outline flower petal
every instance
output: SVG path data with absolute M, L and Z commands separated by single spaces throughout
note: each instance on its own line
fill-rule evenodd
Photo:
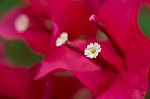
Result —
M 64 70 L 71 71 L 75 76 L 78 79 L 96 96 L 98 95 L 109 87 L 112 83 L 115 78 L 115 73 L 107 71 L 103 71 L 100 66 L 96 65 L 82 55 L 73 51 L 72 51 L 64 46 L 61 47 L 61 48 L 53 50 L 55 52 L 49 52 L 49 54 L 46 58 L 45 62 L 43 63 L 39 69 L 39 71 L 35 79 L 38 79 L 48 74 L 48 73 L 63 69 Z M 106 78 L 104 79 L 99 79 L 101 78 Z M 63 52 L 63 56 L 62 54 Z
M 97 29 L 92 25 L 93 24 L 89 22 L 89 17 L 91 14 L 91 13 L 88 7 L 85 3 L 86 2 L 81 1 L 65 0 L 49 0 L 49 7 L 50 15 L 52 18 L 52 19 L 56 24 L 60 30 L 62 32 L 66 32 L 70 34 L 68 35 L 72 38 L 73 37 L 79 37 L 80 35 L 84 35 L 88 37 L 95 35 L 93 36 L 95 36 L 96 31 L 97 33 Z
M 148 80 L 147 70 L 148 72 L 147 68 L 142 68 L 144 69 L 137 69 L 133 71 L 125 72 L 123 75 L 119 76 L 118 77 L 118 78 L 114 84 L 110 87 L 110 89 L 105 92 L 98 97 L 97 99 L 117 99 L 115 98 L 120 99 L 144 99 L 145 96 L 147 91 L 148 82 L 147 78 Z
M 49 99 L 53 98 L 64 99 L 72 99 L 73 95 L 74 97 L 75 92 L 79 90 L 80 88 L 85 87 L 73 76 L 60 76 L 54 75 L 54 71 L 52 74 L 52 72 L 50 73 L 44 77 L 38 80 L 34 80 L 30 86 L 30 88 L 28 94 L 29 98 L 39 99 L 44 98 Z M 37 68 L 38 68 L 38 64 L 37 66 L 34 67 Z M 59 73 L 58 71 L 57 73 Z
M 103 24 L 104 24 L 104 28 L 109 32 L 109 34 L 121 49 L 124 53 L 127 45 L 128 37 L 131 33 L 131 29 L 132 29 L 138 25 L 138 14 L 142 1 L 142 0 L 110 0 L 106 0 L 100 8 L 99 13 L 99 17 Z
M 24 68 L 16 69 L 10 68 L 6 66 L 0 65 L 0 93 L 4 95 L 16 98 L 21 98 L 21 99 L 25 97 L 27 92 L 26 92 L 30 81 L 30 77 L 29 74 L 30 76 L 29 70 L 28 70 Z

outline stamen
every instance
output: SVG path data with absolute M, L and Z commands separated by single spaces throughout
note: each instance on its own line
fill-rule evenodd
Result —
M 89 18 L 89 22 L 90 20 L 92 22 L 93 20 L 93 22 L 98 20 L 96 16 L 95 15 L 91 15 Z
M 67 42 L 68 38 L 68 33 L 64 32 L 59 36 L 61 37 L 58 37 L 56 41 L 56 45 L 57 47 L 61 46 Z
M 25 32 L 28 28 L 30 24 L 30 22 L 28 16 L 24 14 L 20 14 L 22 15 L 19 15 L 16 19 L 14 23 L 14 27 L 16 30 L 17 31 L 20 33 L 21 33 Z
M 100 31 L 105 32 L 107 31 L 105 30 L 103 25 L 98 19 L 96 15 L 91 15 L 89 19 L 89 21 L 93 22 L 97 27 Z

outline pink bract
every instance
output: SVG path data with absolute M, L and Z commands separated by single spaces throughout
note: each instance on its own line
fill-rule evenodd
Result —
M 18 89 L 21 95 L 32 99 L 36 98 L 43 98 L 72 99 L 74 93 L 81 88 L 85 87 L 91 92 L 95 99 L 143 99 L 146 95 L 148 84 L 148 80 L 149 60 L 150 56 L 149 52 L 150 48 L 150 41 L 144 36 L 139 27 L 137 22 L 138 18 L 138 14 L 143 0 L 104 0 L 100 1 L 96 0 L 83 0 L 79 1 L 71 0 L 46 0 L 44 3 L 39 0 L 35 4 L 35 0 L 29 0 L 30 7 L 24 8 L 20 8 L 16 10 L 13 10 L 10 16 L 6 16 L 1 22 L 0 26 L 0 35 L 5 38 L 10 39 L 22 39 L 26 41 L 35 51 L 44 53 L 44 60 L 40 64 L 36 65 L 24 75 L 27 79 L 20 78 L 26 81 L 22 82 L 19 81 L 18 75 L 15 75 L 18 70 L 10 70 L 6 68 L 6 74 L 2 71 L 2 75 L 6 75 L 8 73 L 12 73 L 12 78 L 16 78 L 14 83 L 12 79 L 12 83 L 15 87 L 18 83 L 22 83 L 23 89 Z M 16 17 L 19 13 L 25 13 L 30 19 L 32 24 L 30 28 L 22 34 L 18 34 L 13 27 L 13 23 Z M 102 51 L 96 59 L 89 59 L 84 56 L 84 50 L 89 43 L 97 42 L 102 46 Z M 56 40 L 62 32 L 68 32 L 69 36 L 69 39 L 67 43 L 57 48 L 55 45 Z M 70 72 L 74 75 L 67 77 L 57 77 L 52 74 L 60 71 L 65 71 Z M 98 30 L 104 32 L 108 38 L 105 41 L 99 40 L 95 37 Z M 11 91 L 15 88 L 10 88 L 11 90 L 6 90 L 10 87 L 0 90 L 3 93 L 7 95 L 21 97 L 14 93 Z M 44 26 L 45 20 L 51 21 L 51 29 Z M 2 79 L 2 86 L 8 84 L 8 79 Z M 78 37 L 82 36 L 83 35 L 87 38 L 79 40 Z M 94 15 L 89 22 L 89 17 L 93 14 L 96 14 Z
M 149 40 L 146 38 L 140 30 L 137 21 L 138 17 L 138 13 L 142 2 L 141 0 L 135 1 L 131 0 L 127 1 L 127 0 L 122 1 L 118 0 L 114 1 L 115 0 L 105 0 L 101 6 L 97 15 L 98 16 L 97 20 L 94 20 L 97 27 L 101 30 L 100 26 L 104 29 L 109 41 L 104 41 L 104 43 L 101 41 L 97 41 L 95 37 L 90 41 L 83 41 L 83 43 L 75 43 L 79 41 L 75 40 L 72 43 L 70 40 L 69 48 L 67 44 L 61 47 L 57 48 L 49 47 L 49 53 L 46 57 L 44 62 L 42 64 L 37 77 L 35 78 L 37 79 L 42 77 L 53 71 L 63 69 L 70 71 L 93 93 L 93 95 L 99 99 L 115 99 L 116 97 L 119 99 L 123 99 L 144 98 L 147 91 L 148 81 L 148 73 L 149 65 L 148 67 L 149 62 L 148 60 L 150 56 L 148 53 L 150 44 Z M 90 60 L 83 56 L 83 51 L 86 46 L 89 42 L 99 42 L 102 46 L 102 52 L 96 60 Z M 59 30 L 59 25 L 58 28 Z M 61 32 L 61 27 L 60 30 Z

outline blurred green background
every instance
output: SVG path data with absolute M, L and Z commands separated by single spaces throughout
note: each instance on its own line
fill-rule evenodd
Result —
M 32 52 L 32 50 L 24 43 L 20 41 L 15 40 L 13 41 L 7 41 L 6 48 L 7 46 L 7 53 L 8 57 L 15 65 L 19 66 L 20 64 L 23 65 L 31 67 L 34 64 L 41 60 L 42 60 L 42 56 L 36 54 Z M 144 6 L 143 6 L 140 12 L 139 18 L 139 22 L 141 29 L 145 34 L 146 36 L 150 37 L 150 9 L 148 9 Z M 2 16 L 5 12 L 11 8 L 11 7 L 20 5 L 22 3 L 18 1 L 20 0 L 0 0 L 0 16 Z

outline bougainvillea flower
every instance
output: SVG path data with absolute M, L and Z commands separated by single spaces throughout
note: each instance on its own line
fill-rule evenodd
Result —
M 149 60 L 150 54 L 149 56 L 150 42 L 143 34 L 140 30 L 137 21 L 138 17 L 138 13 L 142 2 L 141 0 L 126 0 L 122 1 L 118 0 L 105 0 L 103 4 L 99 9 L 97 16 L 93 16 L 89 19 L 97 26 L 97 28 L 106 34 L 109 39 L 103 42 L 97 41 L 95 37 L 91 40 L 82 40 L 80 43 L 78 40 L 74 40 L 73 42 L 68 39 L 67 43 L 59 47 L 50 46 L 49 51 L 45 59 L 40 68 L 36 80 L 54 71 L 63 69 L 72 72 L 93 94 L 97 99 L 135 99 L 143 99 L 146 93 L 148 84 L 148 78 Z M 89 59 L 84 56 L 84 50 L 89 43 L 97 42 L 101 45 L 102 51 L 96 59 Z M 59 32 L 62 32 L 61 28 L 58 25 Z
M 46 40 L 50 41 L 49 48 L 46 54 L 45 60 L 40 66 L 38 74 L 36 77 L 36 81 L 30 83 L 29 90 L 30 95 L 27 94 L 27 96 L 37 97 L 43 98 L 47 97 L 58 98 L 63 99 L 61 98 L 66 97 L 64 99 L 70 98 L 70 96 L 62 91 L 61 87 L 65 87 L 67 82 L 72 83 L 77 83 L 73 79 L 73 82 L 67 81 L 71 78 L 65 78 L 54 81 L 54 88 L 48 85 L 51 85 L 51 81 L 52 77 L 49 82 L 48 78 L 43 84 L 43 79 L 40 84 L 34 85 L 39 82 L 38 78 L 44 79 L 45 75 L 49 77 L 50 76 L 46 74 L 50 74 L 56 71 L 63 70 L 72 72 L 76 80 L 78 79 L 81 83 L 91 91 L 95 98 L 102 99 L 116 99 L 124 99 L 143 98 L 147 90 L 147 81 L 148 77 L 147 73 L 148 69 L 150 55 L 148 54 L 149 48 L 150 50 L 149 40 L 143 36 L 137 24 L 137 17 L 141 2 L 140 0 L 128 0 L 107 0 L 103 1 L 100 7 L 93 7 L 93 3 L 95 5 L 97 1 L 92 1 L 88 0 L 91 4 L 92 10 L 96 9 L 96 14 L 98 17 L 93 16 L 90 19 L 91 23 L 87 20 L 92 13 L 85 9 L 89 8 L 85 5 L 89 2 L 84 3 L 83 1 L 56 0 L 52 0 L 48 2 L 49 7 L 48 16 L 51 16 L 52 22 L 56 23 L 55 24 L 55 31 L 51 34 L 43 34 L 49 33 L 43 24 L 43 17 L 38 18 L 39 20 L 34 21 L 36 24 L 32 25 L 36 27 L 36 29 L 30 30 L 33 32 L 26 32 L 32 35 L 31 33 L 41 33 L 39 36 L 27 36 L 28 42 L 40 52 L 45 52 L 44 45 L 49 45 L 43 41 Z M 25 35 L 26 33 L 25 31 L 28 27 L 28 25 L 31 19 L 27 17 L 23 15 L 15 17 L 15 19 L 22 20 L 23 26 L 17 25 L 21 23 L 16 20 L 4 22 L 3 24 L 8 22 L 7 26 L 9 26 L 11 21 L 13 24 L 9 27 L 14 29 L 14 24 L 15 22 L 15 32 L 10 32 L 3 26 L 2 32 L 5 32 L 2 37 L 21 37 L 14 33 L 21 32 L 25 32 L 25 33 L 20 33 Z M 93 42 L 92 43 L 96 42 L 101 45 L 102 51 L 96 59 L 89 59 L 84 56 L 84 50 L 89 43 Z M 103 42 L 95 39 L 95 35 L 96 27 L 107 35 L 108 38 L 109 39 Z M 70 40 L 70 37 L 77 37 L 82 34 L 87 34 L 94 38 L 91 40 L 83 40 L 80 42 L 77 40 Z M 69 39 L 63 39 L 59 40 L 62 46 L 56 47 L 56 43 L 57 37 L 59 38 L 63 32 L 67 32 Z M 34 13 L 39 11 L 38 5 L 34 4 Z M 6 94 L 14 95 L 15 98 L 16 93 L 12 93 L 6 90 Z M 65 81 L 63 86 L 59 86 L 61 81 Z M 41 40 L 40 35 L 44 39 L 42 42 L 39 42 L 39 37 Z M 72 91 L 77 89 L 76 87 L 70 90 Z M 76 12 L 75 14 L 71 12 Z M 35 93 L 37 92 L 39 96 Z M 29 16 L 33 17 L 34 15 Z M 35 16 L 32 20 L 34 20 Z M 94 23 L 92 26 L 92 22 Z M 33 37 L 32 39 L 29 37 Z M 54 89 L 58 86 L 58 88 Z
M 44 11 L 37 11 L 31 6 L 29 6 L 25 8 L 15 8 L 6 14 L 6 16 L 3 16 L 5 17 L 1 19 L 0 24 L 0 36 L 6 39 L 12 40 L 13 39 L 19 39 L 23 40 L 29 44 L 36 52 L 44 53 L 48 44 L 50 40 L 51 32 L 50 28 L 50 24 L 48 24 L 49 18 Z

